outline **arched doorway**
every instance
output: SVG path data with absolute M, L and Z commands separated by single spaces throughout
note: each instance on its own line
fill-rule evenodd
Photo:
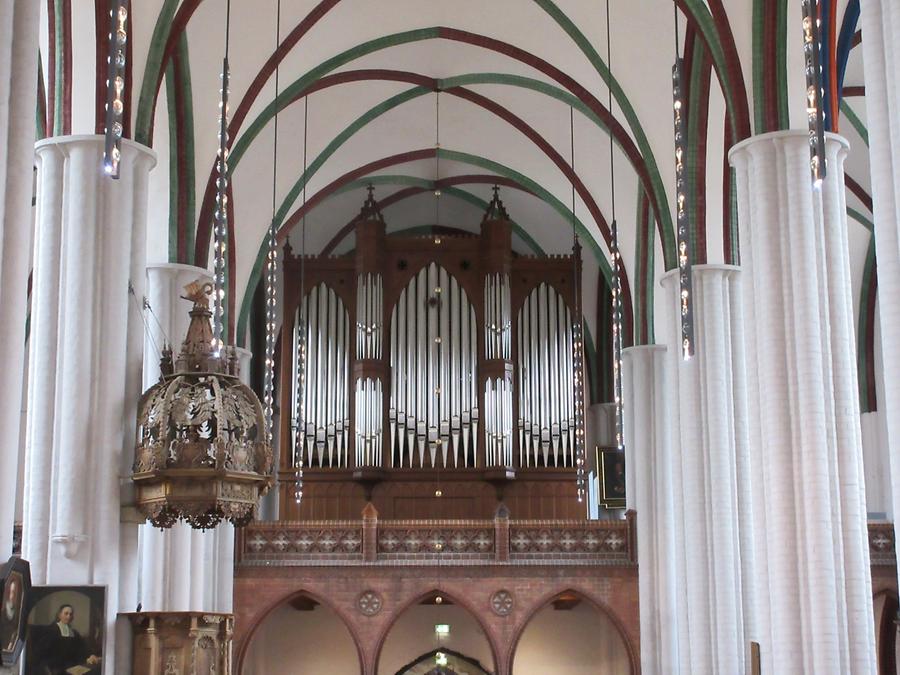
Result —
M 512 662 L 512 675 L 543 675 L 548 672 L 557 675 L 629 675 L 633 674 L 632 655 L 618 627 L 603 610 L 574 590 L 561 593 L 537 610 L 527 622 L 515 646 Z
M 407 607 L 391 625 L 385 637 L 379 654 L 377 670 L 378 675 L 429 675 L 451 673 L 475 675 L 492 675 L 495 671 L 493 650 L 481 624 L 469 611 L 454 599 L 437 590 L 421 598 Z
M 240 670 L 240 675 L 319 675 L 323 673 L 353 673 L 362 672 L 357 645 L 342 618 L 333 610 L 308 594 L 298 594 L 281 604 L 269 613 L 252 634 Z
M 491 675 L 477 660 L 449 649 L 436 649 L 423 654 L 414 661 L 398 670 L 396 675 Z

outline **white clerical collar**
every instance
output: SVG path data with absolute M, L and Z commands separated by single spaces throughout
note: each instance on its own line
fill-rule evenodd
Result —
M 57 626 L 58 626 L 63 637 L 71 637 L 72 632 L 70 626 L 61 622 L 57 622 Z

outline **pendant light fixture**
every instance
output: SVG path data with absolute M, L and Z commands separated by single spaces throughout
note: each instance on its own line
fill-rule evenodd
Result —
M 297 417 L 294 421 L 294 444 L 293 461 L 295 477 L 294 484 L 294 501 L 299 507 L 303 496 L 303 475 L 306 426 L 305 419 L 305 395 L 307 360 L 307 312 L 305 267 L 306 255 L 306 210 L 308 178 L 307 174 L 308 164 L 307 154 L 308 128 L 308 94 L 304 99 L 302 150 L 303 164 L 302 212 L 301 227 L 300 266 L 300 307 L 298 315 L 298 324 L 296 352 L 297 370 L 295 388 L 295 408 Z
M 692 308 L 692 285 L 690 233 L 687 210 L 687 186 L 685 172 L 687 130 L 685 103 L 683 99 L 684 83 L 683 60 L 680 55 L 680 47 L 677 5 L 674 5 L 675 53 L 675 62 L 672 69 L 674 133 L 676 180 L 676 215 L 679 281 L 679 297 L 681 336 L 681 350 L 683 360 L 688 360 L 694 355 L 694 332 Z
M 119 179 L 119 163 L 121 155 L 121 142 L 124 130 L 124 107 L 125 91 L 127 29 L 129 13 L 129 0 L 114 0 L 111 4 L 110 15 L 109 47 L 107 73 L 107 92 L 105 116 L 105 137 L 103 167 L 105 174 L 115 179 Z
M 196 529 L 209 529 L 225 518 L 237 526 L 247 525 L 256 515 L 259 499 L 272 486 L 273 454 L 270 438 L 270 411 L 265 410 L 254 392 L 240 381 L 235 353 L 224 345 L 225 258 L 227 234 L 228 139 L 227 135 L 228 55 L 231 0 L 227 0 L 225 52 L 223 63 L 219 124 L 218 171 L 213 284 L 201 279 L 187 286 L 184 298 L 193 302 L 190 324 L 178 358 L 173 362 L 171 350 L 164 348 L 160 365 L 161 379 L 144 393 L 138 405 L 137 440 L 132 477 L 135 487 L 135 505 L 155 527 L 169 528 L 180 518 Z M 213 309 L 211 313 L 209 293 L 213 294 Z
M 612 286 L 613 346 L 614 405 L 615 413 L 615 438 L 617 450 L 624 453 L 622 379 L 622 356 L 624 332 L 623 323 L 622 286 L 621 282 L 622 266 L 619 244 L 616 214 L 616 203 L 614 145 L 612 132 L 610 128 L 609 137 L 611 207 L 612 223 L 611 221 Z M 609 78 L 608 89 L 608 112 L 612 117 L 612 79 L 610 9 L 609 0 L 606 1 L 607 65 Z
M 807 90 L 807 114 L 809 133 L 810 163 L 811 175 L 814 187 L 820 187 L 826 173 L 824 133 L 825 123 L 822 102 L 824 93 L 822 79 L 820 28 L 818 0 L 802 0 L 805 71 Z
M 276 215 L 277 171 L 278 149 L 278 130 L 279 112 L 277 106 L 273 122 L 274 130 L 272 168 L 272 216 L 267 235 L 267 248 L 265 286 L 265 359 L 264 394 L 263 398 L 267 441 L 271 446 L 273 443 L 273 428 L 275 362 L 274 355 L 276 328 L 277 280 Z M 276 33 L 275 50 L 280 46 L 281 0 L 276 0 Z M 274 101 L 278 100 L 280 89 L 280 62 L 275 68 L 275 92 Z
M 573 179 L 571 186 L 571 209 L 573 240 L 572 258 L 573 264 L 572 362 L 573 368 L 573 405 L 575 432 L 574 441 L 575 445 L 574 452 L 576 471 L 576 481 L 577 499 L 580 504 L 584 501 L 587 486 L 585 470 L 586 459 L 585 444 L 584 400 L 585 396 L 584 377 L 583 322 L 581 299 L 581 285 L 580 244 L 577 232 L 576 219 L 575 185 Z M 574 109 L 570 106 L 570 163 L 573 174 L 575 170 L 574 143 Z
M 221 356 L 224 345 L 224 330 L 225 298 L 228 208 L 228 197 L 227 192 L 229 176 L 228 171 L 228 106 L 230 73 L 229 62 L 231 0 L 226 0 L 225 48 L 222 67 L 219 112 L 219 123 L 217 161 L 218 172 L 214 229 L 213 303 L 213 351 L 216 356 Z

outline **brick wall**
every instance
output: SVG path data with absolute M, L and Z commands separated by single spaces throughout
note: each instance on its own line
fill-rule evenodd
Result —
M 235 619 L 235 672 L 239 674 L 252 636 L 269 612 L 297 595 L 305 594 L 333 610 L 346 624 L 360 652 L 364 675 L 376 675 L 378 655 L 391 626 L 404 610 L 436 592 L 469 611 L 482 625 L 493 650 L 497 675 L 508 675 L 516 643 L 531 617 L 561 592 L 574 591 L 606 613 L 619 630 L 631 657 L 633 673 L 639 673 L 639 651 L 638 578 L 636 567 L 536 566 L 508 566 L 484 565 L 461 567 L 419 567 L 397 566 L 360 567 L 260 566 L 237 568 L 234 595 Z M 512 607 L 506 615 L 499 614 L 492 605 L 492 596 L 503 589 L 512 597 Z M 372 603 L 362 603 L 368 613 L 360 608 L 360 595 L 372 591 L 381 602 L 378 611 L 372 614 Z

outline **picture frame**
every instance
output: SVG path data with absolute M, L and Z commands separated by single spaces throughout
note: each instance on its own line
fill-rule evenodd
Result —
M 50 673 L 65 673 L 69 675 L 98 675 L 103 672 L 106 613 L 106 586 L 33 586 L 27 616 L 27 636 L 23 675 L 46 675 Z
M 25 645 L 26 633 L 26 616 L 31 590 L 31 580 L 29 563 L 17 556 L 12 556 L 0 569 L 0 664 L 6 668 L 16 665 Z
M 595 451 L 595 459 L 599 484 L 598 497 L 598 503 L 605 508 L 625 508 L 626 500 L 625 455 L 614 447 L 606 447 L 596 446 Z

